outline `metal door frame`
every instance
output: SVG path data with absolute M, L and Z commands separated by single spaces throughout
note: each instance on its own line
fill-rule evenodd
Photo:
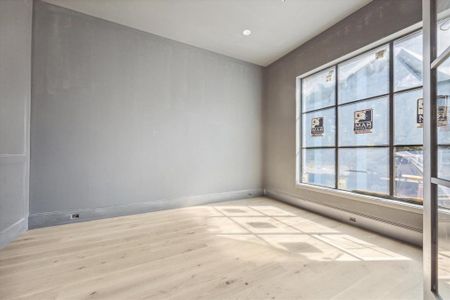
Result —
M 437 85 L 437 68 L 450 57 L 450 46 L 437 57 L 437 0 L 422 0 L 423 18 L 423 70 L 424 122 L 424 192 L 423 215 L 423 262 L 424 284 L 424 299 L 441 299 L 438 293 L 438 266 L 437 262 L 438 252 L 438 185 L 444 186 L 450 188 L 450 181 L 438 177 L 437 162 L 437 118 L 436 107 Z

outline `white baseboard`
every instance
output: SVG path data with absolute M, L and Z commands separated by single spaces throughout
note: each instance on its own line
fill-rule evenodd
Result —
M 379 219 L 353 212 L 347 211 L 301 199 L 294 195 L 280 191 L 270 190 L 265 190 L 265 195 L 274 199 L 302 208 L 337 220 L 346 223 L 373 231 L 381 234 L 387 236 L 418 246 L 422 246 L 422 233 L 415 228 L 411 228 Z
M 170 199 L 164 199 L 147 202 L 125 205 L 96 208 L 80 209 L 64 211 L 59 211 L 31 214 L 28 219 L 29 229 L 86 221 L 120 216 L 136 214 L 167 209 L 184 207 L 224 201 L 255 197 L 263 195 L 263 189 L 251 189 L 247 190 L 243 190 L 219 193 L 208 194 Z M 74 213 L 79 214 L 79 219 L 70 219 L 70 215 Z
M 0 232 L 0 249 L 4 247 L 19 236 L 23 232 L 27 231 L 28 227 L 28 218 L 23 218 L 18 221 Z

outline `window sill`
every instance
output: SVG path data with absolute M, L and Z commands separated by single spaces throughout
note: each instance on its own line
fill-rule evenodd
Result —
M 366 203 L 374 205 L 379 205 L 391 208 L 410 212 L 419 214 L 423 214 L 423 206 L 405 202 L 404 202 L 366 195 L 340 190 L 324 187 L 301 183 L 296 183 L 296 189 L 302 189 L 325 194 L 336 196 L 344 197 L 352 200 Z

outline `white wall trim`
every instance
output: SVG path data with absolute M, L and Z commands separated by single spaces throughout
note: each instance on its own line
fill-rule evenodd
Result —
M 129 215 L 144 213 L 155 211 L 199 205 L 222 201 L 237 200 L 247 198 L 257 197 L 263 195 L 263 189 L 250 189 L 219 193 L 215 193 L 193 196 L 189 196 L 170 199 L 163 199 L 140 203 L 135 203 L 127 205 L 111 206 L 98 208 L 78 209 L 31 214 L 28 221 L 30 229 L 57 225 L 87 221 L 106 218 Z M 80 219 L 70 219 L 70 215 L 74 213 L 79 213 Z
M 16 222 L 0 232 L 0 249 L 4 247 L 12 241 L 16 239 L 19 235 L 28 230 L 28 219 L 29 218 L 25 217 Z
M 265 195 L 274 199 L 326 216 L 342 222 L 370 230 L 381 234 L 387 236 L 418 246 L 422 246 L 422 233 L 418 229 L 395 223 L 386 220 L 348 211 L 302 199 L 294 195 L 280 191 L 267 189 L 265 191 Z
M 397 200 L 355 193 L 355 192 L 346 191 L 332 188 L 324 187 L 301 183 L 297 183 L 296 188 L 325 194 L 335 196 L 344 197 L 351 200 L 392 208 L 402 210 L 419 214 L 423 214 L 423 207 L 420 205 L 404 202 Z

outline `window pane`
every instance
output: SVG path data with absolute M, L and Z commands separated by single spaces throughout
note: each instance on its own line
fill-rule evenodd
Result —
M 438 233 L 437 231 L 438 239 L 438 267 L 439 293 L 443 299 L 448 299 L 450 296 L 450 262 L 449 258 L 450 254 L 450 189 L 443 186 L 438 186 Z
M 406 198 L 412 202 L 419 204 L 422 204 L 423 200 L 423 151 L 421 147 L 404 147 L 402 148 L 396 148 L 395 153 L 394 165 L 395 167 L 395 173 L 394 196 L 400 198 Z
M 394 42 L 394 90 L 396 91 L 404 89 L 422 85 L 423 75 L 422 68 L 423 70 L 422 61 L 423 54 L 422 49 L 423 48 L 422 41 L 422 31 L 420 31 Z
M 310 113 L 303 114 L 303 123 L 302 127 L 303 131 L 303 147 L 335 146 L 335 109 L 331 108 Z
M 450 111 L 449 107 L 450 101 L 449 97 L 450 95 L 450 58 L 442 64 L 442 65 L 438 67 L 437 72 L 437 100 L 436 104 L 438 120 L 437 122 L 438 140 L 438 144 L 450 144 L 450 136 L 449 115 Z
M 352 148 L 350 149 L 339 149 L 339 181 L 338 179 L 339 188 L 344 190 L 368 193 L 373 194 L 380 194 L 385 195 L 389 193 L 389 171 L 388 148 Z
M 450 12 L 450 0 L 438 0 L 436 4 L 438 14 L 437 19 L 438 20 L 437 25 L 437 54 L 439 55 L 444 52 L 446 48 L 450 46 L 450 20 L 449 16 Z
M 439 146 L 438 149 L 438 177 L 443 179 L 450 180 L 450 147 L 446 146 Z
M 386 145 L 389 141 L 389 116 L 388 97 L 382 97 L 370 100 L 362 101 L 346 105 L 340 106 L 338 111 L 339 129 L 339 146 L 352 146 L 375 145 Z M 367 120 L 361 119 L 361 114 L 365 116 Z M 363 129 L 370 126 L 373 127 L 366 130 Z
M 335 104 L 335 68 L 333 67 L 308 77 L 307 77 L 302 80 L 302 94 L 303 112 L 330 106 Z
M 423 123 L 421 117 L 423 114 L 420 107 L 423 102 L 421 99 L 423 94 L 422 89 L 399 93 L 394 95 L 394 143 L 397 145 L 410 145 L 414 144 L 419 145 L 423 144 Z
M 388 46 L 384 46 L 367 53 L 363 54 L 343 63 L 338 66 L 338 76 L 339 80 L 338 93 L 338 102 L 343 103 L 388 93 L 389 89 L 389 50 Z
M 335 149 L 304 149 L 303 154 L 302 182 L 307 183 L 330 187 L 335 187 Z
M 444 186 L 440 185 L 438 185 L 438 207 L 439 209 L 443 208 L 447 210 L 448 215 L 450 221 L 450 189 Z

